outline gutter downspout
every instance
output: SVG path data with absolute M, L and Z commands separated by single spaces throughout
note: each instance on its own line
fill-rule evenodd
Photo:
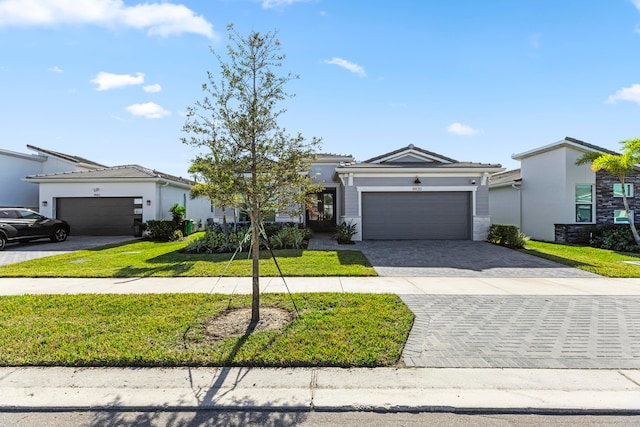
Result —
M 519 207 L 518 214 L 518 218 L 519 222 L 518 227 L 522 233 L 522 200 L 521 187 L 519 186 L 514 182 L 510 185 L 518 192 L 518 209 Z

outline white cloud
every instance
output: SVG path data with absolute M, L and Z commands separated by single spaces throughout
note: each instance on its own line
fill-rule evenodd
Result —
M 335 57 L 330 60 L 325 60 L 324 63 L 328 64 L 337 65 L 345 69 L 362 77 L 366 77 L 367 75 L 363 67 L 354 63 L 353 63 L 341 58 Z
M 158 3 L 147 3 L 130 6 L 124 4 L 122 0 L 0 0 L 0 27 L 7 26 L 46 26 L 69 25 L 95 25 L 108 28 L 123 27 L 138 29 L 146 29 L 148 35 L 168 36 L 185 33 L 193 33 L 203 35 L 211 39 L 215 39 L 219 37 L 213 30 L 213 26 L 202 15 L 197 15 L 184 5 L 164 2 Z
M 447 127 L 447 131 L 454 134 L 466 136 L 472 136 L 480 133 L 484 133 L 482 129 L 475 129 L 470 126 L 462 124 L 458 122 L 454 122 Z
M 269 9 L 281 7 L 289 6 L 295 3 L 304 2 L 310 1 L 308 0 L 260 0 L 264 9 Z
M 159 105 L 152 102 L 141 104 L 134 104 L 125 108 L 130 113 L 137 116 L 141 116 L 150 119 L 156 119 L 164 117 L 170 115 L 171 113 L 163 108 Z
M 49 68 L 49 71 L 57 73 L 62 73 L 63 71 L 62 69 L 57 66 L 52 66 L 54 67 Z
M 161 91 L 162 89 L 161 85 L 159 84 L 155 84 L 151 85 L 147 85 L 143 87 L 143 90 L 148 93 L 156 93 Z
M 94 79 L 89 82 L 99 85 L 96 89 L 97 91 L 101 91 L 133 85 L 144 84 L 144 73 L 137 72 L 135 76 L 129 75 L 121 75 L 104 72 L 99 72 Z
M 605 102 L 609 104 L 613 104 L 619 101 L 627 101 L 634 102 L 640 104 L 640 84 L 632 84 L 631 87 L 619 89 L 614 95 L 609 96 Z
M 631 1 L 635 6 L 639 11 L 640 9 L 640 0 L 631 0 Z

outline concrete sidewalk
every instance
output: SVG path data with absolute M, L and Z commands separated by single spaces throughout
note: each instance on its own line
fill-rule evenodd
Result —
M 273 277 L 264 277 L 260 279 L 261 292 L 293 292 L 395 293 L 401 295 L 415 294 L 458 295 L 640 295 L 640 278 L 620 279 L 607 278 L 598 276 L 587 278 L 503 278 L 449 277 L 286 277 L 286 287 L 281 278 Z M 251 294 L 252 281 L 250 277 L 195 277 L 153 278 L 0 278 L 0 295 L 106 293 L 122 294 L 151 293 L 194 293 Z
M 441 369 L 392 369 L 286 368 L 278 369 L 240 368 L 21 368 L 0 368 L 0 410 L 102 410 L 106 409 L 139 410 L 189 410 L 204 409 L 227 410 L 330 411 L 412 411 L 601 414 L 640 414 L 640 371 L 615 370 Z

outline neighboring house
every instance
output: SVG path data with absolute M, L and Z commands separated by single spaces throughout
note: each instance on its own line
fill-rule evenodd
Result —
M 586 152 L 618 153 L 569 137 L 560 141 L 512 156 L 521 163 L 521 168 L 491 175 L 489 190 L 490 212 L 493 224 L 511 224 L 519 226 L 523 233 L 537 240 L 565 242 L 577 240 L 580 228 L 595 224 L 628 223 L 628 218 L 623 206 L 621 194 L 621 186 L 617 178 L 604 171 L 596 173 L 592 171 L 590 164 L 578 166 L 574 163 Z M 637 223 L 640 202 L 635 199 L 635 189 L 640 183 L 640 176 L 635 173 L 627 178 L 627 191 L 632 211 L 636 211 L 634 218 Z
M 350 155 L 319 154 L 312 163 L 310 174 L 315 181 L 324 185 L 324 190 L 312 195 L 312 201 L 299 219 L 276 214 L 275 220 L 301 222 L 318 231 L 333 230 L 337 224 L 344 222 L 356 224 L 358 232 L 353 240 L 374 239 L 442 239 L 485 240 L 490 223 L 488 199 L 488 182 L 490 174 L 502 171 L 500 165 L 462 162 L 410 145 L 357 164 Z M 240 217 L 239 213 L 226 208 L 227 220 Z M 217 223 L 222 221 L 222 209 L 216 208 L 214 218 Z
M 35 154 L 26 154 L 0 149 L 0 197 L 0 207 L 22 207 L 39 210 L 39 203 L 38 186 L 26 182 L 22 179 L 29 175 L 88 170 L 105 167 L 105 166 L 83 158 L 40 148 L 27 144 L 28 149 L 35 151 Z
M 203 227 L 207 218 L 211 216 L 211 204 L 207 199 L 201 198 L 191 200 L 189 196 L 190 189 L 195 182 L 166 174 L 137 165 L 128 165 L 89 170 L 27 176 L 25 181 L 39 185 L 40 211 L 43 215 L 66 220 L 70 224 L 72 234 L 87 235 L 125 235 L 131 233 L 134 220 L 146 221 L 172 218 L 169 209 L 176 203 L 186 207 L 186 218 L 195 220 L 196 229 Z
M 171 219 L 169 209 L 176 203 L 187 207 L 186 218 L 195 220 L 197 226 L 203 227 L 212 214 L 210 201 L 202 198 L 191 200 L 189 194 L 193 181 L 151 170 L 137 165 L 110 167 L 79 157 L 27 145 L 36 154 L 26 154 L 0 149 L 0 206 L 31 208 L 49 217 L 67 220 L 70 224 L 72 235 L 131 235 L 134 220 L 147 221 L 153 219 Z

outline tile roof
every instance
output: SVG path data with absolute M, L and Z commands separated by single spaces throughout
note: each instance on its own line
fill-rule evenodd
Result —
M 29 144 L 27 144 L 27 148 L 38 152 L 47 154 L 76 163 L 82 163 L 93 166 L 99 168 L 105 168 L 108 166 L 103 165 L 81 157 L 66 154 L 50 150 L 43 149 Z
M 67 179 L 71 180 L 76 179 L 89 179 L 93 180 L 110 179 L 133 179 L 156 178 L 177 182 L 189 185 L 194 185 L 195 181 L 149 169 L 139 165 L 125 165 L 121 166 L 109 167 L 85 171 L 78 171 L 49 174 L 30 175 L 27 179 L 48 180 Z
M 510 170 L 493 174 L 489 177 L 489 185 L 496 185 L 503 184 L 515 181 L 521 181 L 522 177 L 521 176 L 521 169 L 516 169 Z
M 457 161 L 448 157 L 417 147 L 412 144 L 407 146 L 366 160 L 362 163 L 374 163 L 379 160 L 390 157 L 396 154 L 399 154 L 406 151 L 411 150 L 421 153 L 429 157 L 433 157 L 441 160 L 445 162 L 449 162 L 453 163 L 457 162 Z

